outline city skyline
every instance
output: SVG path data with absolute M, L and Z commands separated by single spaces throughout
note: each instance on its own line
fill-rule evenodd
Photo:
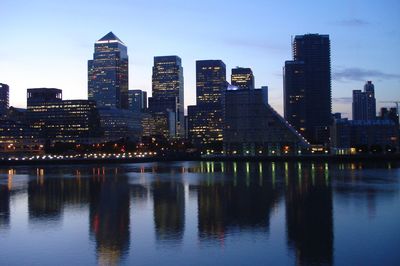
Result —
M 129 89 L 143 89 L 151 96 L 151 69 L 154 56 L 177 55 L 182 58 L 185 82 L 185 108 L 195 103 L 196 88 L 195 75 L 195 60 L 219 59 L 226 62 L 228 78 L 231 70 L 237 66 L 251 68 L 256 76 L 256 87 L 268 84 L 270 103 L 279 113 L 283 114 L 283 87 L 282 68 L 286 59 L 292 58 L 291 36 L 309 33 L 329 34 L 331 39 L 332 77 L 332 112 L 342 112 L 345 117 L 351 117 L 351 102 L 352 90 L 361 89 L 367 80 L 372 80 L 376 90 L 377 108 L 392 105 L 379 102 L 399 98 L 400 74 L 397 69 L 397 52 L 400 41 L 400 34 L 396 26 L 400 21 L 396 11 L 400 6 L 397 1 L 371 2 L 365 3 L 361 1 L 326 3 L 284 3 L 272 5 L 253 0 L 248 6 L 236 5 L 235 0 L 228 3 L 186 3 L 182 1 L 162 1 L 123 3 L 116 8 L 100 2 L 95 5 L 90 1 L 83 4 L 72 1 L 67 4 L 43 1 L 22 4 L 18 1 L 5 1 L 2 7 L 4 14 L 1 19 L 6 37 L 0 44 L 0 64 L 1 82 L 10 85 L 10 106 L 26 107 L 25 93 L 27 88 L 38 87 L 53 87 L 63 89 L 65 99 L 87 99 L 87 60 L 93 52 L 93 42 L 111 30 L 127 44 L 131 59 L 129 63 Z M 307 19 L 307 13 L 312 13 L 312 19 Z M 104 15 L 110 15 L 110 19 L 103 19 Z M 160 28 L 160 19 L 164 24 Z

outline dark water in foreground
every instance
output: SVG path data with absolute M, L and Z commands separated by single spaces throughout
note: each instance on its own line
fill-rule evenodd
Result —
M 400 265 L 400 163 L 364 164 L 286 163 L 178 162 L 97 166 L 87 165 L 0 168 L 0 265 L 111 265 L 115 264 L 132 265 L 315 265 Z

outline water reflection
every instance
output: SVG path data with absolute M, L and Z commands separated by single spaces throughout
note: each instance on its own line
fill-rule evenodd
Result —
M 131 246 L 139 246 L 144 239 L 131 239 L 132 228 L 138 230 L 132 220 L 132 216 L 138 209 L 148 209 L 153 212 L 151 218 L 144 223 L 150 226 L 157 246 L 173 248 L 184 245 L 187 231 L 193 232 L 200 244 L 217 247 L 233 237 L 239 237 L 243 234 L 268 237 L 271 233 L 271 221 L 275 211 L 283 210 L 282 221 L 286 230 L 282 237 L 289 253 L 293 254 L 297 265 L 323 264 L 330 265 L 335 262 L 334 235 L 334 196 L 340 203 L 355 202 L 361 206 L 367 206 L 371 215 L 375 215 L 378 202 L 387 198 L 392 199 L 399 193 L 398 176 L 389 174 L 399 166 L 395 163 L 380 165 L 307 163 L 215 162 L 192 162 L 194 163 L 156 164 L 99 167 L 83 166 L 50 168 L 46 167 L 9 169 L 0 171 L 0 229 L 10 230 L 10 223 L 12 195 L 19 189 L 27 195 L 28 223 L 34 228 L 40 225 L 44 231 L 49 224 L 55 226 L 60 230 L 64 230 L 62 221 L 72 219 L 66 215 L 66 208 L 76 208 L 87 215 L 89 223 L 88 234 L 95 247 L 94 253 L 99 264 L 112 265 L 130 260 L 133 255 Z M 195 206 L 196 224 L 187 224 L 190 206 Z M 29 176 L 25 188 L 17 185 L 21 175 Z M 147 235 L 145 241 L 153 237 Z
M 300 165 L 293 165 L 285 170 L 289 173 L 289 184 L 285 188 L 286 218 L 288 245 L 295 250 L 297 263 L 299 265 L 308 265 L 313 264 L 322 265 L 329 265 L 333 264 L 333 218 L 332 189 L 327 170 L 326 165 L 313 165 L 304 167 Z
M 216 182 L 214 183 L 200 182 L 197 188 L 198 194 L 198 231 L 200 240 L 214 240 L 223 241 L 226 234 L 230 234 L 246 230 L 263 232 L 267 233 L 269 231 L 270 213 L 279 196 L 279 192 L 273 189 L 271 182 L 262 183 L 258 183 L 258 179 L 254 177 L 254 181 L 249 181 L 245 173 L 241 174 L 245 174 L 235 182 L 231 180 L 224 180 L 224 182 Z
M 185 207 L 184 188 L 182 183 L 178 183 L 174 181 L 158 181 L 158 180 L 152 184 L 152 188 L 154 207 L 154 223 L 157 241 L 168 241 L 177 244 L 182 241 L 185 221 Z
M 112 169 L 104 169 L 95 172 L 90 182 L 90 235 L 95 238 L 98 260 L 100 265 L 117 265 L 123 255 L 126 255 L 130 244 L 130 204 L 128 183 L 125 175 L 118 175 L 118 168 Z
M 3 229 L 8 229 L 10 224 L 10 191 L 8 186 L 1 184 L 0 185 L 0 230 Z

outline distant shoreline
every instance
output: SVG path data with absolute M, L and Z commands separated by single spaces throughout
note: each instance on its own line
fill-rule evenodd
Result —
M 202 157 L 196 156 L 182 156 L 157 157 L 137 158 L 88 158 L 48 159 L 18 160 L 0 160 L 0 167 L 15 166 L 28 166 L 35 165 L 39 166 L 48 165 L 56 165 L 71 164 L 75 165 L 82 164 L 118 164 L 137 163 L 160 162 L 189 161 L 199 161 L 230 162 L 237 161 L 260 162 L 293 162 L 297 161 L 302 162 L 335 162 L 333 163 L 347 162 L 380 161 L 378 162 L 391 161 L 400 161 L 400 154 L 380 154 L 378 155 L 365 154 L 361 155 L 312 155 L 290 156 L 237 156 L 233 157 L 217 156 Z

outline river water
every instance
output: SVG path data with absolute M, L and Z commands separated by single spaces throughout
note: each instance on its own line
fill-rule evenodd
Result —
M 0 265 L 359 265 L 400 265 L 400 163 L 338 163 L 260 162 L 166 162 L 156 163 L 109 165 L 65 165 L 0 167 Z

